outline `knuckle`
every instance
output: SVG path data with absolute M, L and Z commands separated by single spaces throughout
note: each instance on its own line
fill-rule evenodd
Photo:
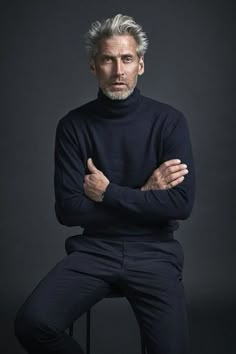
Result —
M 168 161 L 166 161 L 162 164 L 164 167 L 168 167 L 169 165 Z

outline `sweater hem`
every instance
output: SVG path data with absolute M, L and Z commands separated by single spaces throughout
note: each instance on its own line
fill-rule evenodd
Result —
M 123 235 L 102 234 L 98 234 L 86 232 L 82 234 L 81 233 L 80 237 L 84 237 L 96 239 L 112 240 L 117 241 L 144 241 L 142 242 L 149 241 L 164 241 L 173 240 L 174 238 L 173 232 L 159 232 L 155 234 L 144 234 L 136 235 L 130 234 L 132 235 L 127 234 Z

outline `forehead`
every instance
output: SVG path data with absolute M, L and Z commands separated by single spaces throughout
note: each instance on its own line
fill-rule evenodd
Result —
M 133 36 L 129 35 L 117 35 L 107 38 L 103 38 L 99 41 L 98 46 L 98 54 L 106 54 L 117 55 L 121 54 L 130 53 L 136 54 L 137 50 L 137 43 Z

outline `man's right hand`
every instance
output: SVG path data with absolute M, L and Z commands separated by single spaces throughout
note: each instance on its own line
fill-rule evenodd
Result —
M 143 187 L 141 189 L 142 191 L 155 190 L 163 190 L 172 188 L 176 186 L 181 183 L 184 179 L 184 175 L 188 174 L 187 165 L 185 164 L 181 164 L 181 161 L 178 159 L 174 159 L 165 162 L 162 164 L 156 169 L 154 171 Z

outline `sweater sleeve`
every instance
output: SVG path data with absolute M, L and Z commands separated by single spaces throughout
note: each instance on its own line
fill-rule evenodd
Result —
M 103 203 L 108 206 L 117 210 L 123 210 L 127 217 L 134 217 L 138 220 L 143 221 L 153 220 L 162 221 L 180 219 L 185 219 L 189 217 L 191 213 L 193 205 L 195 192 L 195 176 L 191 142 L 186 118 L 180 113 L 177 118 L 177 123 L 169 125 L 164 131 L 163 144 L 163 151 L 161 163 L 171 159 L 180 159 L 182 163 L 186 163 L 189 172 L 185 177 L 184 181 L 178 185 L 168 190 L 159 190 L 141 191 L 141 189 L 134 189 L 110 183 L 107 188 L 104 196 Z
M 56 134 L 54 156 L 54 181 L 55 203 L 55 211 L 57 219 L 61 224 L 68 226 L 79 226 L 84 227 L 98 226 L 105 223 L 113 223 L 117 220 L 119 213 L 106 207 L 103 203 L 98 203 L 90 199 L 84 194 L 83 187 L 85 172 L 85 168 L 77 138 L 72 125 L 65 119 L 61 119 L 57 125 Z

